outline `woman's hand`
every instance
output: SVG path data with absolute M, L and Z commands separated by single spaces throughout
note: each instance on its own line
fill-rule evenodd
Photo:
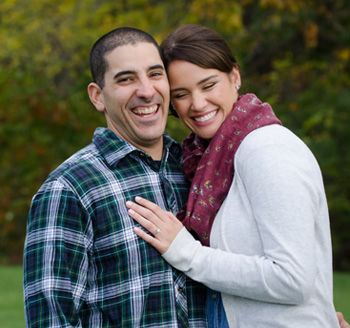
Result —
M 339 322 L 339 326 L 342 328 L 348 328 L 350 327 L 348 323 L 345 320 L 342 313 L 341 312 L 337 312 L 337 317 Z
M 135 200 L 137 204 L 127 200 L 126 205 L 129 209 L 128 214 L 143 227 L 149 231 L 152 235 L 148 234 L 142 230 L 136 227 L 134 229 L 135 233 L 140 237 L 158 250 L 162 255 L 166 252 L 177 235 L 183 227 L 183 224 L 170 212 L 164 211 L 157 205 L 147 200 L 140 197 L 136 197 Z

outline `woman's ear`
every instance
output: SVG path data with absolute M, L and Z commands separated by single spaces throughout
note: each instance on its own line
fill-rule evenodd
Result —
M 230 73 L 230 77 L 231 81 L 236 88 L 237 89 L 239 89 L 241 85 L 241 79 L 238 67 L 234 67 Z
M 103 112 L 105 111 L 105 107 L 103 94 L 101 88 L 95 83 L 90 83 L 88 86 L 88 91 L 89 97 L 91 101 L 95 107 L 99 112 Z

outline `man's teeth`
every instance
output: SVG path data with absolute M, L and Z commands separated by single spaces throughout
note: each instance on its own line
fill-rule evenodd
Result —
M 158 107 L 159 106 L 155 105 L 151 107 L 149 107 L 139 108 L 134 110 L 133 112 L 136 114 L 141 115 L 148 115 L 153 113 L 156 112 L 156 111 Z
M 204 116 L 200 117 L 194 118 L 195 121 L 200 122 L 204 122 L 208 121 L 208 120 L 213 118 L 217 113 L 217 111 L 214 111 Z

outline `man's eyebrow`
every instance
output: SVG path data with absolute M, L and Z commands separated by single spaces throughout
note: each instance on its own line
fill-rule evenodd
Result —
M 159 64 L 151 66 L 150 66 L 148 70 L 151 71 L 149 70 L 159 69 L 164 70 L 164 66 L 163 66 Z
M 212 75 L 201 80 L 197 83 L 198 86 L 205 83 L 209 80 L 218 76 L 219 75 L 213 74 L 215 75 Z M 174 89 L 170 89 L 170 92 L 175 92 L 185 90 L 185 88 L 178 88 Z
M 116 74 L 115 73 L 114 80 L 115 80 L 124 75 L 136 74 L 136 71 L 130 70 L 124 70 L 126 71 L 121 71 Z M 148 72 L 149 71 L 157 69 L 165 70 L 163 66 L 159 64 L 155 65 L 153 65 L 148 68 Z
M 126 71 L 121 71 L 114 75 L 114 80 L 115 80 L 121 76 L 130 74 L 134 74 L 137 72 L 129 70 L 124 70 Z

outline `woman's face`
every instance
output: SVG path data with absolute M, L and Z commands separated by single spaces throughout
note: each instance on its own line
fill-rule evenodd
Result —
M 170 63 L 168 67 L 168 76 L 170 85 L 171 99 L 173 105 L 176 110 L 179 117 L 185 125 L 201 138 L 207 139 L 211 139 L 215 134 L 223 122 L 232 110 L 234 104 L 238 97 L 238 92 L 236 86 L 241 84 L 240 75 L 238 70 L 234 68 L 231 73 L 225 73 L 215 69 L 205 69 L 186 61 L 181 60 L 177 60 Z

